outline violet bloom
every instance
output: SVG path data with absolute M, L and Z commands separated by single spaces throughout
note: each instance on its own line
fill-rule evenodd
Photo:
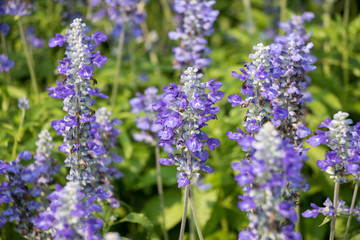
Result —
M 333 205 L 333 204 L 329 198 L 328 197 L 324 203 L 324 207 L 318 207 L 316 204 L 312 203 L 311 202 L 311 206 L 314 208 L 310 210 L 307 210 L 303 213 L 302 214 L 303 217 L 308 218 L 313 217 L 311 218 L 316 218 L 319 213 L 323 215 L 324 216 L 329 216 L 331 217 L 335 215 L 335 208 Z M 344 204 L 346 204 L 345 201 L 339 200 L 337 204 L 336 214 L 339 216 L 349 214 L 349 208 Z
M 152 145 L 156 145 L 158 141 L 157 134 L 162 127 L 160 124 L 154 123 L 157 118 L 157 111 L 153 110 L 152 106 L 161 100 L 162 100 L 163 96 L 157 94 L 158 90 L 156 87 L 148 87 L 144 92 L 144 94 L 137 93 L 135 98 L 130 100 L 130 104 L 132 108 L 132 112 L 137 114 L 142 112 L 146 115 L 144 117 L 138 116 L 136 119 L 136 124 L 137 128 L 142 131 L 139 133 L 135 133 L 133 136 L 136 141 L 143 141 L 148 144 Z
M 100 1 L 92 1 L 91 3 L 92 7 L 96 9 L 92 17 L 93 22 L 97 22 L 103 18 L 107 15 L 110 20 L 116 24 L 113 30 L 113 37 L 119 37 L 125 26 L 125 24 L 128 25 L 131 30 L 133 36 L 137 37 L 142 35 L 141 29 L 139 25 L 144 21 L 146 17 L 145 13 L 140 12 L 137 6 L 142 0 L 129 0 L 121 1 L 105 0 L 103 5 L 100 4 Z
M 33 48 L 41 48 L 44 44 L 44 40 L 38 37 L 35 33 L 35 29 L 33 27 L 29 27 L 26 29 L 25 36 L 26 34 L 26 39 L 29 44 L 33 46 Z
M 100 186 L 102 187 L 97 189 L 98 195 L 101 198 L 106 198 L 110 202 L 111 206 L 115 208 L 119 206 L 119 202 L 114 198 L 114 188 L 110 182 L 114 179 L 118 179 L 122 177 L 123 173 L 118 170 L 114 165 L 121 162 L 124 159 L 116 153 L 112 153 L 112 149 L 115 149 L 117 141 L 117 137 L 120 133 L 120 129 L 116 129 L 121 123 L 120 119 L 115 118 L 111 118 L 112 112 L 107 110 L 106 108 L 99 108 L 95 114 L 96 120 L 91 126 L 92 136 L 94 136 L 93 142 L 100 147 L 98 148 L 107 150 L 101 154 L 97 156 L 98 160 L 97 166 L 94 166 L 95 186 Z
M 57 164 L 55 160 L 52 155 L 53 151 L 54 145 L 52 138 L 48 130 L 43 130 L 38 134 L 39 139 L 36 142 L 37 149 L 34 157 L 35 159 L 35 164 L 40 174 L 39 178 L 37 180 L 37 184 L 42 191 L 42 199 L 47 195 L 48 188 L 54 181 L 54 174 L 57 174 L 59 171 L 61 166 Z M 46 201 L 43 199 L 43 203 Z
M 178 179 L 178 188 L 183 187 L 190 184 L 192 177 L 198 177 L 200 169 L 211 174 L 214 170 L 205 163 L 209 156 L 208 151 L 204 148 L 208 147 L 211 151 L 220 145 L 219 139 L 209 138 L 206 133 L 202 132 L 201 128 L 207 125 L 206 123 L 212 119 L 217 119 L 216 114 L 220 108 L 213 105 L 222 98 L 224 93 L 217 90 L 223 85 L 213 79 L 204 83 L 200 82 L 202 75 L 197 73 L 198 70 L 190 67 L 181 75 L 181 80 L 185 85 L 178 85 L 172 83 L 168 86 L 163 87 L 165 92 L 162 100 L 153 105 L 153 109 L 159 112 L 158 119 L 154 122 L 161 125 L 161 129 L 158 133 L 160 140 L 158 145 L 164 147 L 169 147 L 174 146 L 179 151 L 174 155 L 169 153 L 169 158 L 160 159 L 159 162 L 164 165 L 177 165 L 179 170 Z M 187 164 L 190 160 L 190 165 Z
M 9 60 L 7 55 L 1 54 L 0 57 L 0 73 L 8 72 L 13 66 L 14 68 L 14 61 Z
M 95 203 L 96 197 L 94 196 L 90 198 L 86 199 L 81 187 L 78 182 L 67 182 L 65 187 L 61 188 L 61 186 L 57 185 L 54 192 L 50 194 L 48 198 L 52 201 L 46 212 L 42 212 L 35 222 L 37 227 L 42 230 L 49 230 L 53 237 L 60 240 L 64 239 L 74 239 L 78 240 L 85 239 L 98 240 L 102 239 L 99 234 L 99 228 L 100 230 L 104 222 L 100 219 L 96 219 L 92 214 L 92 212 L 97 212 L 101 211 L 101 206 Z
M 205 56 L 210 52 L 210 49 L 206 47 L 207 41 L 205 37 L 210 35 L 214 31 L 213 24 L 217 18 L 219 11 L 217 10 L 213 10 L 212 7 L 217 1 L 198 0 L 194 1 L 180 0 L 174 0 L 174 11 L 180 15 L 179 27 L 174 31 L 169 32 L 169 38 L 172 40 L 181 40 L 180 47 L 173 48 L 174 55 L 174 68 L 177 69 L 190 67 L 194 67 L 200 70 L 205 67 L 206 67 L 211 63 L 211 59 Z
M 280 38 L 276 38 L 275 43 L 265 46 L 261 43 L 254 47 L 255 53 L 248 56 L 253 61 L 245 64 L 246 69 L 240 69 L 241 74 L 233 71 L 232 76 L 239 79 L 244 83 L 240 92 L 246 96 L 243 100 L 239 94 L 229 96 L 228 99 L 233 107 L 239 105 L 248 109 L 245 115 L 243 125 L 249 134 L 256 133 L 265 122 L 270 121 L 276 126 L 283 137 L 288 138 L 297 146 L 301 146 L 301 138 L 306 137 L 312 133 L 304 124 L 305 107 L 307 87 L 310 81 L 307 72 L 316 69 L 313 65 L 315 58 L 310 55 L 310 51 L 313 46 L 312 42 L 307 42 L 308 38 L 303 36 L 304 27 L 301 31 L 299 26 L 286 31 L 287 35 Z
M 71 29 L 66 31 L 66 36 L 58 34 L 53 38 L 49 40 L 49 46 L 52 47 L 66 45 L 65 58 L 59 61 L 58 72 L 66 76 L 62 83 L 58 81 L 58 86 L 48 88 L 50 97 L 63 99 L 63 109 L 67 114 L 64 118 L 51 123 L 52 127 L 56 130 L 57 134 L 64 136 L 64 143 L 59 148 L 60 151 L 68 154 L 65 160 L 65 166 L 70 167 L 70 171 L 67 177 L 68 181 L 79 181 L 82 186 L 91 185 L 95 179 L 94 174 L 98 161 L 97 156 L 101 155 L 106 151 L 94 141 L 91 135 L 91 123 L 95 122 L 94 110 L 91 109 L 95 101 L 91 97 L 92 95 L 105 97 L 97 91 L 98 89 L 91 89 L 91 80 L 95 82 L 93 77 L 93 73 L 95 66 L 100 68 L 106 63 L 107 58 L 100 55 L 100 51 L 95 51 L 98 44 L 107 40 L 107 36 L 99 32 L 90 35 L 86 35 L 87 29 L 86 24 L 82 23 L 82 19 L 75 19 L 71 25 Z
M 25 110 L 31 109 L 30 108 L 29 100 L 25 97 L 21 97 L 23 98 L 19 98 L 18 101 L 18 107 Z
M 344 176 L 351 173 L 358 179 L 360 172 L 359 160 L 360 142 L 358 127 L 360 124 L 353 126 L 349 126 L 352 124 L 352 120 L 347 118 L 350 114 L 340 111 L 334 115 L 333 120 L 328 118 L 317 127 L 322 128 L 327 128 L 327 131 L 319 130 L 315 131 L 316 135 L 309 138 L 307 141 L 311 146 L 316 147 L 322 144 L 326 145 L 331 149 L 325 153 L 325 159 L 317 161 L 317 165 L 321 168 L 322 171 L 326 171 L 335 182 L 343 183 L 349 180 Z
M 22 16 L 30 15 L 33 10 L 35 10 L 34 3 L 34 1 L 13 0 L 4 1 L 6 2 L 5 6 L 5 12 L 4 10 L 5 15 L 9 15 Z
M 9 162 L 0 161 L 0 175 L 5 174 L 6 180 L 0 184 L 0 204 L 6 203 L 8 207 L 1 212 L 0 220 L 0 229 L 4 223 L 8 221 L 18 223 L 16 230 L 22 235 L 31 239 L 36 239 L 44 236 L 42 233 L 35 231 L 34 224 L 34 218 L 37 214 L 37 212 L 42 205 L 34 199 L 39 196 L 41 192 L 40 188 L 37 185 L 37 180 L 40 175 L 40 170 L 35 164 L 28 164 L 25 166 L 21 164 L 22 160 L 28 161 L 32 159 L 32 154 L 28 151 L 21 151 L 16 160 Z
M 0 33 L 5 35 L 5 37 L 10 29 L 10 26 L 8 24 L 4 23 L 1 23 L 0 21 Z
M 272 124 L 268 121 L 253 138 L 252 144 L 253 152 L 252 156 L 241 161 L 233 163 L 232 167 L 240 173 L 235 178 L 240 186 L 244 186 L 245 194 L 239 197 L 240 201 L 238 204 L 239 209 L 248 213 L 249 223 L 247 231 L 239 233 L 239 239 L 258 239 L 261 235 L 261 239 L 301 239 L 301 235 L 294 230 L 294 225 L 298 220 L 294 203 L 288 200 L 290 195 L 295 194 L 305 185 L 304 180 L 300 174 L 303 158 L 287 140 L 283 140 Z M 286 185 L 291 185 L 290 192 Z M 284 221 L 288 223 L 283 225 Z

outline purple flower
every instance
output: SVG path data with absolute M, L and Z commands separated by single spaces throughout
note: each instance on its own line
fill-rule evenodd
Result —
M 211 63 L 210 59 L 205 57 L 210 51 L 206 46 L 207 42 L 204 37 L 210 35 L 213 31 L 213 25 L 219 13 L 219 11 L 212 9 L 212 5 L 214 5 L 216 1 L 208 1 L 204 0 L 196 1 L 174 0 L 174 11 L 179 14 L 180 19 L 179 26 L 175 31 L 171 31 L 168 35 L 171 40 L 181 40 L 181 47 L 177 47 L 173 48 L 174 55 L 174 68 L 176 69 L 192 67 L 199 69 L 206 67 Z
M 301 174 L 302 162 L 304 158 L 287 140 L 283 140 L 272 124 L 267 122 L 254 137 L 246 136 L 249 138 L 253 138 L 250 142 L 252 150 L 246 159 L 232 164 L 233 169 L 240 172 L 234 179 L 243 187 L 246 194 L 240 197 L 238 204 L 239 209 L 248 213 L 250 230 L 248 231 L 255 236 L 261 236 L 267 238 L 285 239 L 283 235 L 297 235 L 293 227 L 297 220 L 296 212 L 294 209 L 295 205 L 291 200 L 291 196 L 303 188 L 305 184 Z M 285 221 L 289 221 L 285 229 L 280 223 Z M 243 238 L 249 234 L 243 233 Z M 264 196 L 266 196 L 266 203 L 265 201 Z M 283 191 L 286 187 L 286 192 Z
M 8 72 L 13 66 L 14 68 L 14 61 L 9 60 L 7 55 L 1 54 L 0 57 L 0 73 Z
M 222 84 L 212 79 L 207 83 L 201 83 L 200 80 L 203 74 L 197 74 L 197 69 L 189 68 L 181 75 L 181 80 L 185 84 L 178 86 L 172 83 L 168 86 L 164 87 L 164 93 L 162 96 L 162 101 L 159 101 L 153 105 L 153 109 L 158 111 L 158 117 L 155 123 L 159 125 L 161 129 L 159 130 L 158 135 L 161 139 L 157 145 L 168 148 L 173 145 L 180 153 L 170 157 L 161 159 L 160 163 L 164 165 L 169 165 L 173 164 L 178 165 L 179 175 L 178 182 L 180 187 L 187 185 L 191 182 L 192 177 L 197 176 L 200 169 L 211 174 L 214 170 L 209 166 L 205 165 L 205 161 L 209 158 L 209 152 L 203 148 L 208 146 L 211 151 L 220 145 L 220 140 L 213 138 L 209 138 L 206 133 L 202 132 L 201 129 L 210 119 L 216 119 L 216 114 L 220 108 L 212 106 L 223 97 L 223 93 L 218 90 Z M 140 101 L 132 101 L 133 105 L 140 109 L 144 106 Z
M 54 38 L 50 38 L 48 45 L 52 48 L 57 46 L 62 47 L 64 43 L 64 38 L 61 34 L 57 33 Z

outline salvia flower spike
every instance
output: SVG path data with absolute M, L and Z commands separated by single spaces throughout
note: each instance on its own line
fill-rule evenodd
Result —
M 101 68 L 106 62 L 107 58 L 100 55 L 100 52 L 95 50 L 98 44 L 107 40 L 107 36 L 100 32 L 96 32 L 91 35 L 86 35 L 86 26 L 81 19 L 75 19 L 71 25 L 71 29 L 66 31 L 65 37 L 59 34 L 49 40 L 49 47 L 61 46 L 66 45 L 65 58 L 59 61 L 58 72 L 66 76 L 61 82 L 57 82 L 58 86 L 48 88 L 50 97 L 64 99 L 64 105 L 63 110 L 67 112 L 66 118 L 51 122 L 51 124 L 58 134 L 64 136 L 64 143 L 58 148 L 62 152 L 68 153 L 67 157 L 65 161 L 65 165 L 71 168 L 67 179 L 70 181 L 79 181 L 83 186 L 90 184 L 94 181 L 93 168 L 96 164 L 96 156 L 103 154 L 106 150 L 97 145 L 92 139 L 91 132 L 91 123 L 95 122 L 94 110 L 91 108 L 95 102 L 90 96 L 106 97 L 96 89 L 91 88 L 92 81 L 96 83 L 93 76 L 94 66 Z
M 174 57 L 174 69 L 185 69 L 188 67 L 193 67 L 200 70 L 205 67 L 206 67 L 211 63 L 211 59 L 205 56 L 211 51 L 207 46 L 206 48 L 207 41 L 205 37 L 210 35 L 214 31 L 213 24 L 217 18 L 219 11 L 217 10 L 213 10 L 212 7 L 217 1 L 197 0 L 193 0 L 189 1 L 185 0 L 174 0 L 174 10 L 180 15 L 180 19 L 179 27 L 174 31 L 169 32 L 169 38 L 173 40 L 181 40 L 180 47 L 173 47 Z
M 163 158 L 159 160 L 162 165 L 177 165 L 179 170 L 178 179 L 178 187 L 180 188 L 190 184 L 192 176 L 198 176 L 200 169 L 211 174 L 214 170 L 205 163 L 209 156 L 208 151 L 204 148 L 208 147 L 211 151 L 220 145 L 220 140 L 213 138 L 209 138 L 206 133 L 200 129 L 208 124 L 205 123 L 212 119 L 217 119 L 216 114 L 219 110 L 219 107 L 213 105 L 222 98 L 224 93 L 217 90 L 222 86 L 221 82 L 217 82 L 214 78 L 207 82 L 200 82 L 202 75 L 197 73 L 198 69 L 189 67 L 181 76 L 184 85 L 177 85 L 173 83 L 163 88 L 165 92 L 162 100 L 152 106 L 154 110 L 159 111 L 158 118 L 155 123 L 159 124 L 163 127 L 157 132 L 160 139 L 158 145 L 164 147 L 169 147 L 174 146 L 177 150 L 177 154 L 169 154 L 169 158 Z M 187 163 L 190 158 L 190 165 Z
M 239 197 L 240 199 L 238 206 L 240 210 L 248 212 L 249 223 L 248 229 L 239 233 L 239 240 L 258 239 L 260 237 L 263 239 L 301 239 L 301 235 L 294 230 L 294 225 L 298 220 L 294 203 L 288 200 L 289 194 L 286 188 L 287 184 L 291 185 L 294 192 L 299 191 L 305 180 L 299 175 L 302 167 L 302 157 L 287 140 L 283 140 L 272 124 L 268 121 L 251 140 L 251 144 L 253 149 L 253 155 L 248 159 L 233 163 L 233 168 L 241 172 L 235 178 L 242 187 L 246 190 L 244 195 Z M 284 221 L 288 223 L 283 225 Z

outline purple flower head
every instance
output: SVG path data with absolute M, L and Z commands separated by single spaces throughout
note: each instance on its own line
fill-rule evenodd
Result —
M 23 16 L 30 15 L 33 10 L 35 10 L 34 4 L 33 1 L 28 1 L 14 0 L 10 0 L 5 2 L 7 4 L 4 6 L 5 10 L 5 14 L 8 15 Z
M 339 112 L 334 115 L 333 119 L 327 119 L 317 127 L 325 128 L 328 130 L 315 130 L 316 135 L 311 137 L 307 141 L 311 146 L 315 147 L 321 144 L 327 145 L 332 150 L 325 154 L 326 159 L 317 161 L 317 164 L 321 169 L 326 171 L 331 174 L 335 181 L 345 182 L 348 180 L 344 177 L 344 173 L 348 173 L 356 175 L 360 169 L 358 166 L 357 160 L 358 152 L 360 148 L 360 143 L 359 141 L 360 137 L 354 126 L 349 126 L 352 124 L 352 120 L 347 118 L 350 114 L 343 112 Z
M 58 187 L 56 189 L 49 197 L 51 200 L 50 208 L 46 211 L 41 213 L 35 221 L 36 226 L 43 230 L 53 229 L 52 230 L 55 237 L 61 239 L 91 239 L 101 239 L 98 231 L 102 225 L 102 221 L 99 219 L 95 219 L 90 212 L 100 210 L 97 204 L 95 204 L 93 198 L 83 198 L 84 195 L 81 191 L 81 186 L 76 182 L 68 182 L 64 188 Z
M 23 98 L 19 98 L 18 101 L 18 107 L 24 110 L 26 110 L 30 109 L 30 107 L 29 100 L 25 97 L 21 97 Z
M 99 95 L 98 91 L 91 88 L 92 82 L 95 83 L 93 76 L 94 66 L 100 67 L 106 62 L 106 58 L 102 57 L 99 51 L 96 51 L 97 43 L 105 41 L 106 37 L 99 32 L 92 35 L 87 35 L 88 30 L 86 24 L 80 19 L 75 19 L 70 25 L 71 29 L 66 30 L 64 36 L 58 34 L 48 42 L 50 47 L 61 46 L 66 45 L 65 58 L 59 62 L 58 71 L 66 76 L 63 81 L 56 87 L 48 88 L 50 97 L 63 99 L 63 110 L 68 114 L 62 119 L 54 121 L 51 124 L 58 134 L 64 136 L 64 144 L 61 145 L 60 149 L 68 154 L 65 160 L 65 166 L 70 167 L 70 171 L 67 177 L 68 181 L 79 181 L 82 186 L 91 185 L 95 190 L 97 182 L 93 179 L 97 179 L 95 168 L 97 168 L 102 161 L 106 162 L 111 155 L 105 151 L 113 146 L 111 144 L 107 149 L 101 139 L 101 133 L 97 132 L 98 125 L 103 130 L 107 128 L 111 129 L 115 124 L 111 120 L 103 126 L 95 124 L 96 118 L 94 115 L 95 111 L 90 108 L 94 106 L 95 101 L 90 98 L 94 95 Z M 110 134 L 117 134 L 118 130 L 111 130 Z M 100 113 L 105 110 L 99 109 Z
M 155 121 L 161 128 L 158 133 L 160 140 L 158 144 L 160 146 L 168 147 L 173 145 L 180 154 L 171 155 L 171 157 L 161 159 L 160 162 L 165 165 L 169 165 L 174 164 L 179 166 L 178 182 L 180 187 L 187 185 L 194 176 L 198 176 L 198 172 L 201 170 L 212 174 L 213 170 L 210 166 L 205 165 L 205 161 L 209 158 L 209 152 L 203 148 L 208 147 L 211 151 L 220 145 L 220 140 L 213 138 L 209 138 L 201 129 L 210 119 L 216 119 L 216 114 L 220 109 L 212 106 L 223 97 L 223 93 L 218 90 L 222 84 L 212 79 L 207 83 L 201 83 L 200 80 L 203 74 L 197 74 L 197 69 L 188 68 L 181 77 L 183 84 L 178 86 L 172 83 L 164 88 L 163 100 L 153 105 L 153 109 L 158 111 L 158 119 Z M 133 101 L 138 108 L 145 106 L 138 101 Z
M 8 31 L 10 30 L 10 26 L 8 24 L 4 23 L 0 23 L 0 33 L 3 33 L 1 34 L 7 35 Z
M 26 38 L 27 42 L 33 46 L 35 48 L 41 48 L 44 44 L 44 40 L 38 37 L 35 33 L 35 29 L 32 27 L 28 27 L 26 30 L 25 35 L 26 33 Z
M 0 57 L 0 73 L 9 72 L 9 70 L 13 67 L 15 66 L 14 61 L 9 60 L 7 55 L 1 54 Z
M 295 204 L 289 200 L 291 195 L 296 194 L 305 184 L 300 172 L 301 171 L 303 158 L 299 153 L 287 140 L 283 140 L 272 124 L 268 121 L 258 132 L 251 143 L 253 149 L 249 157 L 232 165 L 233 169 L 240 172 L 234 179 L 244 188 L 246 195 L 239 197 L 241 199 L 238 204 L 240 210 L 248 212 L 249 220 L 249 226 L 251 233 L 257 236 L 268 237 L 272 236 L 278 239 L 283 239 L 283 234 L 296 234 L 293 227 L 298 220 L 294 208 Z M 293 226 L 284 231 L 280 224 L 284 221 L 289 221 L 288 226 Z M 291 186 L 285 194 L 283 191 L 287 185 Z M 274 228 L 274 224 L 278 224 L 280 226 Z
M 130 100 L 130 104 L 132 108 L 132 113 L 145 113 L 145 117 L 138 116 L 136 119 L 136 124 L 138 129 L 142 130 L 141 133 L 134 134 L 134 139 L 137 141 L 143 141 L 148 144 L 155 145 L 158 140 L 157 135 L 162 139 L 167 140 L 171 138 L 173 134 L 173 130 L 171 128 L 161 131 L 161 126 L 155 122 L 157 116 L 156 109 L 160 109 L 166 105 L 165 103 L 161 102 L 162 96 L 157 94 L 158 90 L 156 87 L 149 87 L 144 91 L 144 95 L 139 93 L 136 94 L 136 97 Z M 171 122 L 171 119 L 174 119 L 176 122 L 176 118 L 169 118 L 167 122 L 168 127 L 175 127 L 171 124 L 179 124 Z M 153 109 L 153 105 L 158 106 Z
M 215 4 L 215 1 L 208 1 L 204 0 L 196 1 L 174 0 L 174 11 L 179 14 L 180 18 L 179 27 L 174 31 L 169 32 L 169 38 L 176 41 L 181 39 L 181 47 L 177 47 L 173 48 L 174 55 L 174 68 L 177 69 L 186 68 L 192 66 L 198 69 L 206 67 L 211 63 L 210 59 L 205 57 L 210 51 L 206 46 L 207 42 L 204 38 L 213 32 L 213 25 L 219 13 L 219 10 L 213 10 L 211 6 Z

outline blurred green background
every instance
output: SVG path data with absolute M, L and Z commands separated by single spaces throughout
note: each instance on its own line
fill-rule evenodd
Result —
M 209 38 L 211 65 L 204 70 L 204 81 L 215 78 L 223 83 L 224 99 L 219 103 L 220 109 L 218 120 L 210 122 L 205 131 L 211 136 L 221 139 L 221 146 L 211 153 L 208 163 L 215 169 L 215 173 L 204 175 L 204 183 L 211 183 L 211 188 L 202 191 L 196 190 L 194 196 L 200 223 L 205 239 L 237 239 L 238 232 L 247 227 L 246 214 L 240 211 L 236 206 L 241 189 L 233 179 L 235 174 L 231 168 L 231 163 L 245 157 L 239 146 L 225 137 L 226 132 L 241 126 L 245 110 L 239 107 L 231 108 L 226 96 L 240 92 L 241 82 L 230 75 L 231 71 L 240 69 L 253 51 L 252 46 L 260 42 L 268 45 L 279 32 L 277 21 L 290 19 L 291 14 L 300 14 L 305 11 L 315 12 L 314 21 L 305 24 L 307 31 L 312 31 L 313 53 L 317 58 L 317 69 L 311 72 L 312 83 L 309 89 L 314 99 L 308 106 L 307 123 L 313 131 L 321 121 L 339 111 L 347 111 L 355 123 L 360 121 L 360 19 L 359 11 L 360 1 L 345 0 L 294 0 L 290 1 L 278 0 L 219 0 L 213 7 L 221 12 L 214 26 L 215 31 Z M 133 239 L 161 239 L 159 199 L 157 193 L 154 149 L 146 144 L 133 141 L 132 135 L 137 132 L 135 121 L 136 116 L 130 112 L 129 100 L 149 86 L 162 87 L 171 82 L 179 83 L 180 72 L 172 69 L 173 54 L 171 49 L 179 43 L 167 38 L 168 31 L 175 29 L 175 24 L 159 0 L 149 0 L 145 6 L 147 17 L 145 26 L 151 34 L 142 38 L 127 38 L 124 49 L 119 88 L 113 114 L 123 121 L 116 151 L 125 158 L 118 166 L 124 173 L 124 178 L 114 182 L 117 198 L 121 200 L 121 207 L 113 212 L 110 208 L 101 215 L 105 220 L 107 230 L 120 232 L 121 236 Z M 1 20 L 10 25 L 11 29 L 6 37 L 6 48 L 9 59 L 15 61 L 15 67 L 10 70 L 11 82 L 5 73 L 0 75 L 0 159 L 11 161 L 11 152 L 18 129 L 21 113 L 17 106 L 17 99 L 26 95 L 30 100 L 31 108 L 27 112 L 17 152 L 24 150 L 36 151 L 37 134 L 43 129 L 49 129 L 54 138 L 56 147 L 62 143 L 62 138 L 51 129 L 50 122 L 63 117 L 62 101 L 50 98 L 45 88 L 56 84 L 56 80 L 62 80 L 56 71 L 57 61 L 64 57 L 64 48 L 48 48 L 47 41 L 57 33 L 63 33 L 68 26 L 72 16 L 84 16 L 84 22 L 91 27 L 91 32 L 101 31 L 109 35 L 113 26 L 110 20 L 104 19 L 95 24 L 89 18 L 89 9 L 86 1 L 73 1 L 68 5 L 46 0 L 35 2 L 36 9 L 32 14 L 21 18 L 25 27 L 33 26 L 37 35 L 45 40 L 45 46 L 38 49 L 31 49 L 40 96 L 38 104 L 32 87 L 25 56 L 19 33 L 18 19 L 7 15 Z M 311 202 L 321 205 L 327 197 L 333 198 L 333 184 L 326 173 L 320 171 L 315 162 L 323 158 L 326 148 L 318 147 L 308 152 L 310 158 L 302 170 L 312 188 L 307 192 L 301 194 L 300 204 L 301 212 L 309 208 Z M 164 185 L 167 226 L 171 239 L 178 239 L 182 210 L 182 192 L 176 186 L 176 166 L 162 167 L 162 176 Z M 117 39 L 110 36 L 108 41 L 101 46 L 101 53 L 109 59 L 102 69 L 97 69 L 94 75 L 102 92 L 110 95 L 115 72 Z M 328 238 L 329 224 L 319 227 L 323 219 L 320 215 L 317 219 L 300 219 L 300 229 L 304 240 Z M 17 239 L 21 238 L 13 231 L 15 224 L 7 223 L 1 231 L 1 239 Z M 350 204 L 353 186 L 351 182 L 340 187 L 340 198 Z M 345 227 L 345 218 L 336 221 L 336 238 L 342 238 Z M 351 229 L 352 239 L 360 239 L 359 223 L 353 218 Z M 138 221 L 120 221 L 130 212 L 141 213 Z M 64 185 L 68 169 L 63 168 L 60 174 L 56 176 L 57 182 Z M 96 107 L 110 106 L 110 99 L 97 99 Z M 54 150 L 55 157 L 61 164 L 66 156 Z M 110 214 L 115 214 L 116 220 L 108 221 Z M 345 8 L 345 2 L 350 1 L 350 8 Z M 150 36 L 157 36 L 150 41 Z

